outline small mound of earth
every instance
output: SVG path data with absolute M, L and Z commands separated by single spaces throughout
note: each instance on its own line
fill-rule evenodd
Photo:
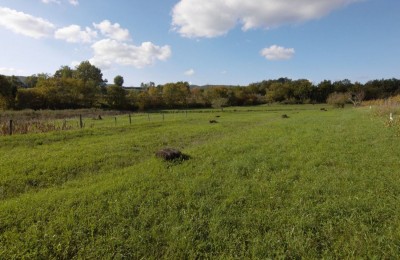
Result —
M 172 148 L 164 148 L 156 152 L 156 156 L 159 158 L 161 158 L 167 161 L 180 160 L 185 160 L 189 159 L 189 156 L 184 154 L 180 151 L 176 149 Z

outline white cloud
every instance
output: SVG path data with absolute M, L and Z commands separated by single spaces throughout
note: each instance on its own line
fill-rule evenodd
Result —
M 60 4 L 62 3 L 58 0 L 42 0 L 42 3 L 48 4 L 53 3 Z
M 184 72 L 186 73 L 183 73 L 187 76 L 191 76 L 195 74 L 195 71 L 192 69 L 190 69 Z
M 161 47 L 149 42 L 145 42 L 138 46 L 122 43 L 112 39 L 103 39 L 93 44 L 92 48 L 94 51 L 94 57 L 89 61 L 93 64 L 103 69 L 111 67 L 114 64 L 126 66 L 132 66 L 137 68 L 141 68 L 152 65 L 158 60 L 165 61 L 171 56 L 171 49 L 168 45 Z
M 130 39 L 130 35 L 128 30 L 126 29 L 121 28 L 121 27 L 118 23 L 112 24 L 109 20 L 105 20 L 98 24 L 93 23 L 93 25 L 96 29 L 100 30 L 102 34 L 109 38 L 120 41 L 126 41 Z
M 71 5 L 78 6 L 79 5 L 79 1 L 77 0 L 69 0 L 69 2 Z
M 361 1 L 362 0 L 245 0 L 182 0 L 174 6 L 172 12 L 172 23 L 173 29 L 183 36 L 191 38 L 196 37 L 214 37 L 223 35 L 240 23 L 243 30 L 247 30 L 255 28 L 264 28 L 266 29 L 287 24 L 298 23 L 313 19 L 318 19 L 328 14 L 332 11 L 350 4 Z
M 271 46 L 260 51 L 262 56 L 269 60 L 287 60 L 292 58 L 295 53 L 295 50 L 292 48 L 285 48 L 280 46 L 274 45 Z
M 61 1 L 59 0 L 41 0 L 42 3 L 47 4 L 55 3 L 56 4 L 61 4 Z M 76 6 L 80 4 L 79 3 L 78 0 L 68 0 L 68 2 L 72 5 Z
M 82 42 L 83 43 L 87 43 L 92 42 L 93 38 L 97 38 L 97 32 L 92 30 L 88 27 L 87 26 L 85 30 L 81 30 L 81 27 L 78 25 L 70 25 L 70 26 L 58 29 L 55 33 L 55 38 L 58 39 L 65 40 L 68 42 L 74 43 L 78 43 Z
M 13 68 L 0 67 L 0 74 L 3 75 L 15 75 L 21 72 L 20 70 L 17 70 Z
M 11 9 L 2 7 L 0 7 L 0 26 L 12 31 L 15 33 L 20 34 L 38 39 L 39 38 L 46 37 L 52 35 L 55 27 L 52 23 L 39 17 L 35 17 L 31 15 Z

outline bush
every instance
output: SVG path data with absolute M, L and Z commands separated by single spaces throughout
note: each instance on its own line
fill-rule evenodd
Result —
M 345 104 L 349 101 L 350 96 L 349 93 L 339 93 L 335 92 L 331 94 L 330 94 L 327 99 L 326 102 L 331 105 L 338 108 L 344 108 Z

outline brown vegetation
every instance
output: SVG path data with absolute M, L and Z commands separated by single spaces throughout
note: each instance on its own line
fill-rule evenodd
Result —
M 161 158 L 167 161 L 180 160 L 185 160 L 189 158 L 190 157 L 184 154 L 180 151 L 176 149 L 172 148 L 164 148 L 156 152 L 156 156 L 159 158 Z

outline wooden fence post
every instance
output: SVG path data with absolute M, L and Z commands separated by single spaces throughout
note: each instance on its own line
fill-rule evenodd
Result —
M 117 124 L 117 117 L 115 117 L 115 127 Z
M 13 120 L 10 120 L 9 125 L 9 135 L 12 135 L 13 133 Z
M 80 115 L 80 128 L 82 129 L 83 128 L 83 124 L 82 115 Z
M 162 116 L 163 122 L 165 119 L 164 112 L 163 114 L 162 112 Z
M 129 120 L 130 126 L 132 123 L 131 118 L 131 114 L 129 114 Z

